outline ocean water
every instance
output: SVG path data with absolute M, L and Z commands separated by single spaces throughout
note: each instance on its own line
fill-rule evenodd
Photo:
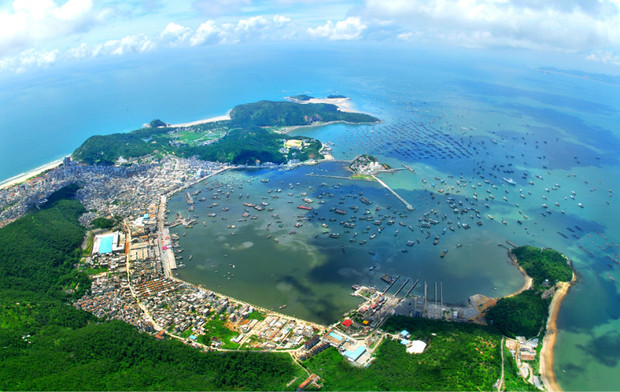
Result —
M 0 179 L 9 177 L 71 152 L 89 135 L 131 130 L 156 117 L 173 124 L 222 114 L 237 104 L 301 93 L 323 96 L 333 93 L 348 95 L 359 110 L 375 114 L 383 123 L 371 126 L 336 125 L 296 131 L 331 144 L 336 159 L 350 159 L 360 153 L 371 153 L 395 168 L 412 167 L 380 177 L 416 208 L 413 212 L 376 184 L 307 175 L 343 173 L 342 164 L 332 163 L 286 171 L 229 172 L 198 186 L 206 200 L 196 204 L 197 225 L 191 230 L 178 229 L 186 266 L 177 273 L 182 278 L 267 307 L 287 306 L 283 311 L 317 321 L 333 321 L 358 302 L 348 295 L 351 283 L 380 284 L 383 272 L 442 284 L 445 302 L 463 303 L 471 293 L 499 296 L 521 287 L 522 279 L 497 243 L 513 242 L 557 249 L 572 259 L 580 279 L 561 305 L 554 364 L 560 385 L 567 390 L 620 390 L 620 353 L 619 230 L 618 226 L 620 89 L 618 85 L 538 67 L 556 64 L 539 59 L 462 51 L 439 52 L 391 47 L 329 45 L 321 48 L 311 44 L 299 50 L 272 46 L 213 48 L 121 58 L 12 77 L 0 76 Z M 188 214 L 181 194 L 170 201 L 170 212 Z M 366 209 L 386 227 L 379 233 L 373 222 L 360 221 Z M 243 201 L 269 203 L 263 211 L 244 210 Z M 440 223 L 427 230 L 419 225 L 426 212 Z M 310 213 L 296 208 L 304 196 L 314 199 Z M 355 228 L 347 229 L 339 223 L 357 217 Z M 360 192 L 374 203 L 368 207 L 359 202 Z M 345 208 L 347 215 L 335 214 L 330 208 Z M 502 177 L 515 179 L 516 185 L 508 184 Z M 445 258 L 438 257 L 443 248 L 449 250 Z M 227 200 L 218 190 L 231 192 Z M 299 215 L 307 218 L 295 227 Z

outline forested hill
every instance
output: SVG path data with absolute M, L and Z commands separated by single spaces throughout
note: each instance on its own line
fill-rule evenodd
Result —
M 84 209 L 79 202 L 71 199 L 75 186 L 55 193 L 42 210 L 29 214 L 0 230 L 0 390 L 282 390 L 295 377 L 301 378 L 300 369 L 293 364 L 288 354 L 240 353 L 204 353 L 176 341 L 159 341 L 120 321 L 103 321 L 83 311 L 73 308 L 67 301 L 91 286 L 88 277 L 77 273 L 73 266 L 81 254 L 79 247 L 85 231 L 76 220 Z
M 226 120 L 187 127 L 164 127 L 162 120 L 153 120 L 158 127 L 145 128 L 126 133 L 117 133 L 103 136 L 97 135 L 90 137 L 72 154 L 76 161 L 92 164 L 113 164 L 121 157 L 128 159 L 153 154 L 166 154 L 173 153 L 181 157 L 190 157 L 197 156 L 203 159 L 229 163 L 254 164 L 258 161 L 280 163 L 293 159 L 305 160 L 323 158 L 319 153 L 320 143 L 312 138 L 303 138 L 310 141 L 306 149 L 289 155 L 281 151 L 285 141 L 294 138 L 300 138 L 277 133 L 272 128 L 310 125 L 338 121 L 353 123 L 374 123 L 380 121 L 370 115 L 359 113 L 342 112 L 333 104 L 304 104 L 282 101 L 261 101 L 237 106 L 230 111 L 231 120 Z
M 344 112 L 340 111 L 336 105 L 321 103 L 311 103 L 301 104 L 293 102 L 267 101 L 263 100 L 258 102 L 235 106 L 230 113 L 231 119 L 234 124 L 238 126 L 247 126 L 251 125 L 264 126 L 294 126 L 307 125 L 317 122 L 327 122 L 342 121 L 354 123 L 373 123 L 379 121 L 376 117 L 361 113 Z

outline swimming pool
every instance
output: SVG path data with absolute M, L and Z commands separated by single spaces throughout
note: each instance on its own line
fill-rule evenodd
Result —
M 110 236 L 101 237 L 100 240 L 99 249 L 98 253 L 101 254 L 110 253 L 112 252 L 113 242 L 114 236 L 112 235 L 108 235 Z

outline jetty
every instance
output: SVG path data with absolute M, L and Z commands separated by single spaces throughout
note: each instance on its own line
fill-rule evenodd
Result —
M 407 209 L 407 210 L 412 211 L 416 209 L 408 202 L 395 191 L 385 183 L 385 182 L 373 175 L 372 177 L 391 193 L 404 204 Z
M 397 275 L 387 287 L 383 290 L 382 295 L 386 295 L 385 294 L 396 282 L 397 281 L 400 279 L 400 275 Z
M 413 285 L 407 292 L 403 298 L 403 299 L 408 297 L 411 292 L 417 285 L 419 281 L 419 279 L 417 279 L 414 283 Z
M 409 283 L 410 279 L 411 278 L 407 278 L 405 282 L 403 284 L 396 292 L 394 295 L 394 297 L 397 297 L 398 295 L 407 284 Z

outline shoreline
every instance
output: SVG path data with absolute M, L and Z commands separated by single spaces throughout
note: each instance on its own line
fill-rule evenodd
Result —
M 281 318 L 294 319 L 300 321 L 320 330 L 326 330 L 328 326 L 296 316 L 286 315 L 275 310 L 266 308 L 244 300 L 240 300 L 234 297 L 219 292 L 200 284 L 189 282 L 175 276 L 169 265 L 162 260 L 162 268 L 165 277 L 175 281 L 205 290 L 213 292 L 217 296 L 228 298 L 232 301 L 242 304 L 246 304 L 251 306 L 255 309 L 263 312 L 267 315 L 275 315 Z M 220 169 L 206 176 L 191 182 L 177 189 L 162 196 L 158 213 L 158 236 L 161 236 L 160 225 L 159 219 L 162 219 L 162 229 L 165 225 L 166 209 L 169 198 L 207 179 L 221 174 L 229 170 L 234 170 L 237 168 L 229 166 Z
M 7 189 L 13 186 L 24 182 L 31 178 L 36 177 L 44 172 L 54 169 L 58 167 L 63 164 L 63 159 L 58 159 L 53 161 L 37 167 L 33 169 L 28 171 L 6 179 L 0 182 L 0 189 Z
M 542 383 L 548 391 L 563 391 L 556 379 L 554 368 L 554 354 L 553 350 L 555 345 L 557 333 L 557 320 L 562 301 L 568 293 L 569 289 L 576 280 L 576 275 L 573 270 L 573 276 L 570 282 L 563 282 L 559 283 L 552 299 L 549 309 L 549 314 L 547 320 L 545 334 L 543 338 L 542 347 L 540 354 L 540 370 Z
M 524 285 L 518 290 L 510 294 L 498 298 L 496 299 L 505 298 L 509 298 L 517 295 L 531 288 L 533 284 L 533 280 L 526 272 L 518 263 L 516 256 L 511 252 L 513 251 L 508 251 L 508 256 L 511 261 L 519 270 L 523 275 L 525 279 Z
M 224 121 L 231 120 L 230 114 L 231 110 L 228 110 L 226 114 L 205 119 L 198 120 L 191 122 L 175 124 L 170 124 L 169 127 L 188 127 L 201 124 L 220 121 Z
M 553 367 L 554 361 L 554 349 L 557 331 L 557 319 L 562 301 L 568 293 L 569 288 L 576 282 L 577 277 L 573 269 L 572 279 L 568 282 L 560 282 L 555 286 L 555 290 L 549 308 L 549 312 L 545 327 L 545 333 L 542 340 L 542 346 L 539 356 L 540 362 L 539 371 L 544 388 L 548 391 L 563 391 L 557 381 Z M 533 284 L 533 280 L 519 264 L 516 256 L 509 250 L 508 255 L 511 261 L 520 271 L 526 280 L 523 286 L 515 292 L 499 298 L 507 298 L 515 296 L 531 288 Z

